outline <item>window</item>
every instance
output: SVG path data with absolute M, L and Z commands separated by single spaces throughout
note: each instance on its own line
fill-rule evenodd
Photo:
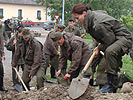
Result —
M 37 19 L 40 20 L 41 20 L 41 11 L 39 10 L 37 10 Z
M 3 18 L 3 8 L 0 8 L 0 18 Z
M 22 18 L 22 9 L 18 9 L 18 17 Z

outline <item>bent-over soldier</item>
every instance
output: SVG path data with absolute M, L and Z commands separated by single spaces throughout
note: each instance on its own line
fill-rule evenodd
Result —
M 44 74 L 44 68 L 45 64 L 44 57 L 42 53 L 43 53 L 43 47 L 41 43 L 39 41 L 32 37 L 31 33 L 30 33 L 29 29 L 24 28 L 22 31 L 22 33 L 24 40 L 23 44 L 21 48 L 17 48 L 17 49 L 14 55 L 13 60 L 13 64 L 12 66 L 16 67 L 18 59 L 20 55 L 20 53 L 22 53 L 23 56 L 25 61 L 24 67 L 24 71 L 22 75 L 22 78 L 28 89 L 30 90 L 29 83 L 31 81 L 32 77 L 36 75 L 37 79 L 37 89 L 39 89 L 44 86 L 43 80 Z M 22 52 L 20 51 L 24 51 Z

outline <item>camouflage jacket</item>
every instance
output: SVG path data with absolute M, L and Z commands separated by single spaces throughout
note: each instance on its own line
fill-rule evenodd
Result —
M 55 31 L 51 31 L 51 33 L 50 31 L 46 38 L 44 45 L 43 50 L 44 53 L 50 55 L 51 56 L 55 56 L 56 55 L 58 51 L 56 50 L 58 50 L 58 46 L 52 41 L 51 36 L 51 34 Z
M 81 35 L 79 29 L 76 27 L 74 26 L 71 30 L 70 26 L 67 26 L 64 31 L 69 32 L 71 32 L 75 35 L 80 37 Z
M 29 42 L 28 43 L 24 43 L 24 42 L 21 44 L 19 44 L 19 48 L 17 48 L 13 58 L 12 66 L 16 66 L 18 61 L 18 57 L 19 59 L 20 55 L 23 55 L 25 62 L 25 67 L 26 65 L 25 70 L 26 70 L 30 72 L 30 75 L 34 76 L 38 70 L 39 68 L 43 66 L 43 68 L 45 63 L 44 59 L 45 60 L 42 53 L 43 53 L 43 47 L 41 43 L 35 39 L 34 38 L 30 38 Z
M 105 51 L 108 46 L 115 42 L 115 43 L 119 44 L 122 48 L 124 52 L 131 48 L 131 35 L 129 31 L 124 27 L 124 25 L 119 22 L 114 18 L 110 16 L 103 12 L 99 11 L 89 11 L 91 10 L 87 11 L 87 13 L 85 17 L 85 21 L 84 26 L 87 32 L 88 33 L 98 42 L 102 44 L 98 46 L 99 50 L 104 51 Z
M 71 62 L 70 69 L 69 67 L 68 73 L 71 74 L 79 68 L 79 67 L 84 66 L 85 66 L 85 65 L 87 62 L 90 56 L 88 55 L 92 52 L 89 49 L 88 44 L 84 42 L 81 38 L 70 33 L 64 33 L 64 35 L 63 36 L 65 40 L 62 46 L 60 46 L 61 52 L 60 50 L 59 63 L 59 69 L 66 69 L 67 65 L 67 60 L 70 60 Z

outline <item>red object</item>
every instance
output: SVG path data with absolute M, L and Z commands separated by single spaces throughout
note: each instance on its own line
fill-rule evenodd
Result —
M 35 23 L 30 20 L 25 20 L 21 22 L 23 23 L 21 24 L 26 25 L 34 25 Z
M 54 15 L 54 17 L 56 20 L 57 21 L 59 19 L 60 15 Z

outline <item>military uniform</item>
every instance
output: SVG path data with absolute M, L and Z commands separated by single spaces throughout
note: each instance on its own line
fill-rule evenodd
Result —
M 3 35 L 3 28 L 1 23 L 0 28 L 0 91 L 6 91 L 7 93 L 7 88 L 6 90 L 3 86 L 3 83 L 4 71 L 2 60 L 2 58 L 4 55 L 4 48 Z
M 119 70 L 120 65 L 122 64 L 121 60 L 123 55 L 131 48 L 131 35 L 129 31 L 124 27 L 124 25 L 119 22 L 114 18 L 104 13 L 97 11 L 92 11 L 88 10 L 85 17 L 85 21 L 84 26 L 86 30 L 86 32 L 90 34 L 94 39 L 100 43 L 102 44 L 98 46 L 98 48 L 99 50 L 104 52 L 105 56 L 104 54 L 105 61 L 107 65 L 105 68 L 106 68 L 107 75 L 107 79 L 108 83 L 98 92 L 115 92 L 115 85 L 113 84 L 117 84 L 113 81 L 116 80 L 117 80 L 117 73 Z
M 54 68 L 57 72 L 58 66 L 58 55 L 59 57 L 58 53 L 57 49 L 58 51 L 58 46 L 53 42 L 51 38 L 51 33 L 52 35 L 54 31 L 53 31 L 49 32 L 49 34 L 47 36 L 46 40 L 44 44 L 43 51 L 45 55 L 46 59 L 46 64 L 45 73 L 46 75 L 46 70 L 50 63 L 51 67 L 50 69 L 51 69 L 50 73 L 51 71 L 51 76 L 52 78 L 55 74 L 54 70 L 51 70 Z
M 24 71 L 22 77 L 22 78 L 28 89 L 30 89 L 29 84 L 29 83 L 31 80 L 30 76 L 32 76 L 32 77 L 36 75 L 37 79 L 37 89 L 39 89 L 44 86 L 43 82 L 44 72 L 45 60 L 43 54 L 43 47 L 41 43 L 32 37 L 29 31 L 29 29 L 23 29 L 22 33 L 24 38 L 25 36 L 26 38 L 29 37 L 29 40 L 24 42 L 22 43 L 24 44 L 18 44 L 22 46 L 19 46 L 19 48 L 17 48 L 13 58 L 13 61 L 12 66 L 17 66 L 18 59 L 21 54 L 23 55 L 25 62 L 24 67 Z
M 13 24 L 9 21 L 12 19 L 7 19 L 9 20 L 5 20 L 4 25 L 5 23 L 5 35 L 7 36 L 4 36 L 8 38 L 6 39 L 8 42 L 11 37 L 11 34 L 13 30 Z
M 63 34 L 64 42 L 62 46 L 60 46 L 60 51 L 59 62 L 59 66 L 58 70 L 66 70 L 67 68 L 67 60 L 70 60 L 71 62 L 70 66 L 67 73 L 71 75 L 70 80 L 71 82 L 72 78 L 73 78 L 77 77 L 79 74 L 79 73 L 83 68 L 86 64 L 90 56 L 91 51 L 90 51 L 87 43 L 86 43 L 79 37 L 67 32 L 68 33 L 65 33 Z M 55 34 L 54 34 L 52 38 L 54 40 L 52 41 L 60 40 L 59 36 L 55 36 L 56 34 L 58 35 L 57 33 Z
M 79 30 L 75 25 L 72 29 L 70 26 L 67 26 L 64 31 L 73 33 L 75 35 L 80 37 L 81 35 Z
M 6 46 L 7 50 L 12 51 L 12 60 L 15 52 L 15 44 L 13 44 L 13 41 L 16 40 L 17 41 L 16 44 L 16 48 L 19 48 L 19 45 L 24 41 L 22 37 L 18 37 L 18 35 L 14 36 L 9 40 L 9 41 Z M 18 67 L 16 67 L 19 72 L 19 67 L 21 66 L 23 72 L 24 68 L 24 59 L 22 55 L 21 56 L 18 61 L 17 66 Z M 13 84 L 16 85 L 14 84 L 19 84 L 18 79 L 16 76 L 16 73 L 14 69 L 12 67 L 12 76 Z

